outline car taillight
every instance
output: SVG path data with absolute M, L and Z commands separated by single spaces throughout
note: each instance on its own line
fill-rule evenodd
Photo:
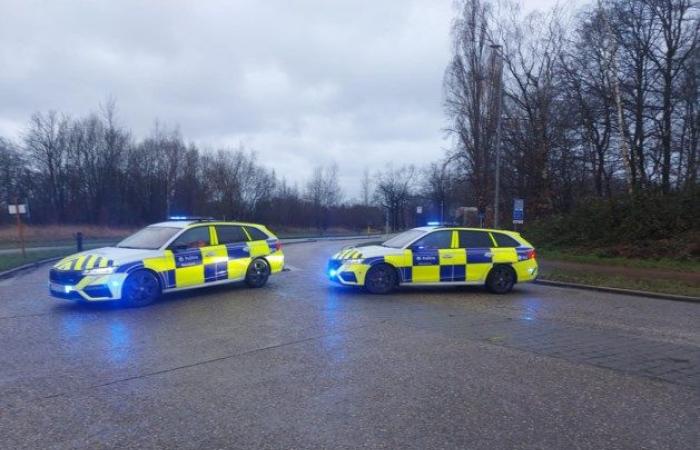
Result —
M 536 257 L 536 250 L 534 249 L 532 249 L 528 251 L 527 255 L 527 259 L 535 259 Z
M 280 241 L 278 241 L 280 240 L 276 241 L 275 246 L 276 251 L 281 251 L 282 249 L 282 245 Z

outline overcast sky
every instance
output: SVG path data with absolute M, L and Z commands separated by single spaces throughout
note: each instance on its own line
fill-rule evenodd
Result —
M 425 164 L 440 157 L 448 143 L 444 138 L 445 118 L 442 107 L 442 77 L 450 53 L 449 30 L 455 12 L 453 0 L 215 1 L 60 1 L 0 0 L 0 135 L 18 140 L 32 112 L 53 109 L 73 115 L 85 115 L 110 96 L 116 99 L 120 121 L 140 138 L 148 133 L 157 118 L 162 124 L 178 125 L 185 139 L 204 147 L 236 147 L 240 143 L 257 152 L 260 161 L 291 182 L 302 182 L 315 165 L 337 162 L 347 198 L 359 195 L 359 179 L 365 167 L 380 168 L 387 162 Z M 526 9 L 549 7 L 555 0 L 526 0 Z

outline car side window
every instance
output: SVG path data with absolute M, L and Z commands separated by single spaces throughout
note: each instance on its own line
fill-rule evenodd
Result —
M 268 236 L 263 232 L 259 229 L 254 227 L 245 227 L 248 233 L 251 237 L 251 240 L 254 241 L 263 240 L 267 240 Z
M 414 243 L 411 247 L 415 248 L 432 249 L 447 249 L 451 248 L 452 236 L 452 231 L 448 230 L 442 230 L 433 232 L 425 236 Z
M 220 226 L 215 226 L 219 244 L 223 245 L 244 242 L 246 242 L 248 239 L 246 235 L 241 226 L 233 226 L 224 225 Z
M 205 247 L 211 245 L 210 239 L 209 228 L 208 226 L 200 226 L 187 230 L 169 246 L 174 249 L 188 249 Z
M 496 242 L 498 247 L 504 247 L 508 248 L 519 247 L 520 243 L 512 237 L 502 233 L 492 233 L 492 237 L 493 236 Z
M 493 247 L 493 243 L 488 233 L 483 231 L 469 230 L 459 230 L 459 238 L 460 248 L 488 248 Z

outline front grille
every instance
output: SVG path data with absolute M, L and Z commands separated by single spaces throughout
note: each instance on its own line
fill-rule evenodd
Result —
M 86 286 L 83 290 L 87 295 L 93 298 L 111 298 L 112 296 L 110 289 L 105 285 L 93 285 L 91 286 Z
M 75 285 L 83 278 L 82 271 L 71 270 L 63 271 L 64 270 L 51 269 L 49 275 L 50 281 L 60 284 L 67 285 Z

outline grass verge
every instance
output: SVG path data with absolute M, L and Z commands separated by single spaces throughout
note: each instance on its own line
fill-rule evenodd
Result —
M 646 259 L 602 256 L 594 252 L 587 251 L 580 249 L 562 249 L 538 248 L 537 253 L 542 259 L 573 262 L 606 266 L 649 269 L 658 269 L 673 270 L 685 272 L 695 272 L 700 273 L 700 260 L 694 259 L 678 260 L 662 258 L 658 259 Z
M 687 296 L 700 297 L 700 285 L 687 280 L 679 280 L 655 278 L 644 278 L 632 277 L 615 274 L 595 273 L 576 270 L 556 269 L 545 269 L 540 272 L 540 278 L 553 281 L 576 283 L 597 286 L 620 288 Z
M 60 249 L 41 250 L 31 251 L 26 253 L 26 257 L 23 257 L 20 253 L 0 254 L 0 271 L 9 270 L 23 265 L 40 261 L 46 259 L 67 256 L 76 252 L 74 248 L 58 248 Z M 94 244 L 87 245 L 83 248 L 88 249 L 102 247 L 103 245 L 95 243 Z

